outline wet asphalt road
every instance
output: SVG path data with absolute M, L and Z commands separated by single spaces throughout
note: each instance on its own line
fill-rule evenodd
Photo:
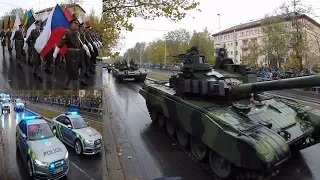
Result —
M 3 54 L 2 46 L 0 49 L 0 82 L 2 82 L 0 85 L 0 89 L 34 89 L 38 90 L 42 89 L 59 90 L 64 89 L 66 80 L 67 79 L 66 70 L 63 68 L 52 66 L 54 73 L 50 75 L 43 70 L 40 71 L 43 78 L 43 82 L 40 82 L 33 74 L 33 67 L 28 65 L 26 61 L 23 66 L 23 70 L 19 69 L 16 63 L 15 54 L 15 50 L 13 50 L 13 58 L 14 59 L 10 60 L 8 52 L 7 47 L 5 47 L 5 53 Z M 102 63 L 98 62 L 95 68 L 96 72 L 91 74 L 91 78 L 86 80 L 89 86 L 80 86 L 79 83 L 70 83 L 69 89 L 101 89 L 102 85 Z M 42 63 L 42 67 L 45 68 L 45 63 Z
M 111 74 L 104 70 L 103 74 L 104 88 L 104 97 L 109 96 L 108 102 L 104 101 L 107 113 L 106 118 L 110 118 L 113 133 L 115 138 L 115 143 L 122 151 L 120 156 L 121 164 L 127 180 L 137 178 L 140 180 L 149 180 L 164 176 L 170 177 L 175 176 L 180 176 L 184 180 L 207 180 L 212 179 L 206 172 L 197 165 L 179 148 L 173 145 L 174 141 L 170 137 L 166 131 L 155 124 L 152 124 L 143 97 L 138 93 L 142 85 L 131 82 L 125 82 L 121 84 L 116 83 Z M 320 146 L 319 144 L 301 151 L 300 153 L 292 157 L 288 162 L 284 163 L 278 175 L 272 178 L 274 180 L 281 180 L 285 179 L 292 180 L 320 180 Z M 113 110 L 112 112 L 108 112 L 108 109 Z M 129 155 L 133 159 L 128 159 Z
M 0 120 L 2 134 L 4 141 L 4 151 L 5 157 L 3 157 L 5 162 L 7 177 L 10 180 L 28 180 L 27 176 L 26 165 L 21 161 L 21 157 L 19 153 L 16 153 L 15 136 L 16 129 L 16 124 L 21 120 L 23 116 L 32 115 L 29 111 L 21 112 L 15 112 L 11 106 L 11 113 L 7 114 L 1 115 Z M 100 154 L 89 156 L 84 155 L 80 156 L 76 155 L 73 149 L 66 145 L 69 153 L 70 167 L 67 177 L 63 178 L 65 180 L 101 180 L 102 176 L 101 159 L 102 159 Z

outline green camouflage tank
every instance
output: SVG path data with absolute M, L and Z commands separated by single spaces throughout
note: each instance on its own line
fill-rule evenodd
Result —
M 122 62 L 118 62 L 115 66 L 114 64 L 114 68 L 112 72 L 114 78 L 115 77 L 117 81 L 117 82 L 121 83 L 125 80 L 123 79 L 134 79 L 134 81 L 139 82 L 144 82 L 146 78 L 147 74 L 147 73 L 146 69 L 139 69 L 138 65 L 133 62 L 135 61 L 131 60 L 129 65 L 124 59 Z
M 231 59 L 227 59 L 221 62 L 219 69 L 213 69 L 205 60 L 204 56 L 198 54 L 183 56 L 184 66 L 181 72 L 171 77 L 168 82 L 158 82 L 146 81 L 139 93 L 144 97 L 152 120 L 165 128 L 170 135 L 175 136 L 180 145 L 186 148 L 189 147 L 194 157 L 199 161 L 209 160 L 207 165 L 219 179 L 250 179 L 269 178 L 277 172 L 279 165 L 288 160 L 291 156 L 292 152 L 309 147 L 319 142 L 320 128 L 320 111 L 287 99 L 279 98 L 274 98 L 262 92 L 266 91 L 319 86 L 320 82 L 320 75 L 264 82 L 256 82 L 256 76 L 247 73 L 245 65 L 234 65 Z

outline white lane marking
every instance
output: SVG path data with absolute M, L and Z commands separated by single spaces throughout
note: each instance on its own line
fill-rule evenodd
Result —
M 71 164 L 81 172 L 88 178 L 91 180 L 96 180 L 94 179 L 88 175 L 88 174 L 75 164 L 74 163 L 70 161 Z

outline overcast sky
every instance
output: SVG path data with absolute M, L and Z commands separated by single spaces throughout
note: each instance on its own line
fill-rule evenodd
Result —
M 20 7 L 24 9 L 29 9 L 33 8 L 35 12 L 36 11 L 55 6 L 58 3 L 64 2 L 64 0 L 1 0 L 0 3 L 0 16 L 2 16 L 7 12 L 15 8 L 19 8 Z M 92 8 L 95 10 L 95 14 L 99 17 L 102 12 L 102 0 L 83 0 L 83 4 L 80 4 L 87 13 L 90 13 Z
M 154 21 L 145 21 L 141 19 L 133 19 L 132 21 L 135 25 L 136 28 L 131 32 L 125 32 L 124 35 L 126 39 L 122 41 L 123 47 L 116 49 L 122 54 L 129 48 L 133 47 L 136 42 L 149 42 L 155 39 L 163 37 L 168 31 L 183 28 L 189 31 L 194 31 L 192 30 L 200 31 L 206 27 L 213 33 L 219 31 L 219 19 L 217 13 L 221 14 L 220 19 L 220 24 L 221 30 L 228 28 L 232 26 L 252 20 L 256 20 L 264 17 L 264 15 L 271 12 L 284 2 L 290 2 L 287 0 L 243 0 L 239 1 L 233 0 L 198 0 L 200 3 L 200 8 L 203 12 L 191 12 L 191 16 L 177 23 L 170 22 L 169 20 L 163 19 L 158 19 Z M 320 0 L 304 0 L 305 4 L 313 5 L 314 11 L 316 15 L 320 16 Z M 320 23 L 320 18 L 314 18 Z

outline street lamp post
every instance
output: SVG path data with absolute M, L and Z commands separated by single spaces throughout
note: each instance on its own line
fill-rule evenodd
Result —
M 220 14 L 217 14 L 219 22 L 219 41 L 220 43 L 219 44 L 221 48 L 221 32 L 220 19 Z

